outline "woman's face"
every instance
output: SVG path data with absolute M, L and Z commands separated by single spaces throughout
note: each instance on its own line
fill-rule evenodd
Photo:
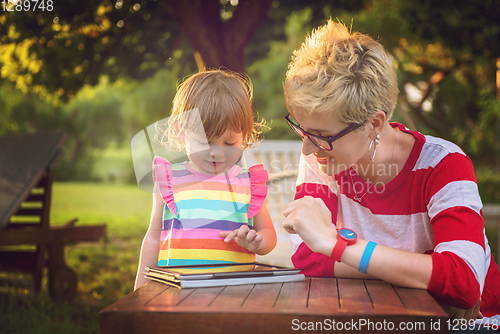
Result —
M 192 132 L 186 133 L 186 152 L 193 168 L 196 170 L 205 174 L 214 175 L 222 174 L 234 165 L 240 159 L 243 143 L 243 133 L 226 130 L 220 137 L 207 140 L 205 134 L 199 134 Z
M 361 163 L 368 159 L 368 154 L 367 152 L 370 141 L 367 131 L 360 130 L 355 130 L 336 140 L 332 144 L 332 151 L 327 151 L 322 149 L 313 144 L 310 139 L 304 138 L 301 152 L 305 155 L 314 154 L 317 160 L 320 170 L 325 174 L 333 176 L 347 169 L 356 164 Z M 334 136 L 349 125 L 338 121 L 331 115 L 326 115 L 315 113 L 306 114 L 303 108 L 295 107 L 292 115 L 303 130 L 311 133 L 326 137 Z

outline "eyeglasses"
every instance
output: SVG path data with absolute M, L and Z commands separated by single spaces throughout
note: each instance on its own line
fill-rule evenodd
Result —
M 293 122 L 290 118 L 290 113 L 285 118 L 285 119 L 292 130 L 294 130 L 303 140 L 306 136 L 314 144 L 318 147 L 326 151 L 331 151 L 333 148 L 332 143 L 337 140 L 362 126 L 364 124 L 354 123 L 349 124 L 345 129 L 333 136 L 326 137 L 315 135 L 304 130 L 297 124 Z

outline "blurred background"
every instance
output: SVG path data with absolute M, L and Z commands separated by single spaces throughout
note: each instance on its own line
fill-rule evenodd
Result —
M 65 129 L 68 135 L 62 160 L 56 165 L 50 224 L 61 224 L 75 217 L 86 224 L 103 223 L 108 224 L 108 238 L 98 243 L 80 244 L 66 248 L 66 260 L 78 275 L 78 294 L 75 300 L 64 305 L 52 302 L 43 292 L 34 300 L 0 296 L 0 333 L 98 333 L 98 311 L 132 291 L 142 239 L 148 227 L 151 208 L 151 194 L 140 191 L 135 179 L 130 150 L 130 141 L 135 134 L 156 121 L 168 117 L 178 81 L 204 67 L 215 68 L 224 67 L 249 74 L 254 86 L 254 107 L 259 116 L 270 122 L 271 129 L 265 133 L 266 139 L 297 139 L 282 119 L 286 114 L 282 86 L 290 57 L 311 30 L 332 18 L 380 41 L 393 56 L 398 74 L 400 94 L 393 119 L 414 130 L 448 139 L 462 147 L 474 162 L 481 196 L 484 203 L 500 205 L 500 2 L 496 0 L 359 0 L 306 1 L 238 0 L 113 0 L 48 0 L 2 1 L 0 7 L 0 134 L 27 133 L 51 129 Z M 496 255 L 498 230 L 488 228 L 487 233 Z

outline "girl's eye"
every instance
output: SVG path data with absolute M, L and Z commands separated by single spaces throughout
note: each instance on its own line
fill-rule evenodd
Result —
M 226 143 L 228 142 L 224 143 L 229 146 L 232 146 L 236 144 L 235 142 L 231 143 Z

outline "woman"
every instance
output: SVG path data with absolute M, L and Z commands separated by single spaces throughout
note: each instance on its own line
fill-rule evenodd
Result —
M 398 95 L 397 81 L 393 60 L 380 43 L 365 35 L 349 32 L 347 28 L 331 21 L 314 31 L 293 55 L 284 85 L 286 102 L 289 113 L 286 119 L 291 128 L 304 139 L 295 200 L 285 209 L 283 227 L 292 234 L 293 264 L 308 276 L 353 277 L 375 277 L 398 285 L 426 289 L 442 304 L 449 305 L 454 317 L 471 319 L 483 315 L 500 323 L 500 273 L 488 247 L 481 211 L 482 206 L 471 161 L 459 147 L 447 141 L 408 130 L 401 124 L 389 123 Z

